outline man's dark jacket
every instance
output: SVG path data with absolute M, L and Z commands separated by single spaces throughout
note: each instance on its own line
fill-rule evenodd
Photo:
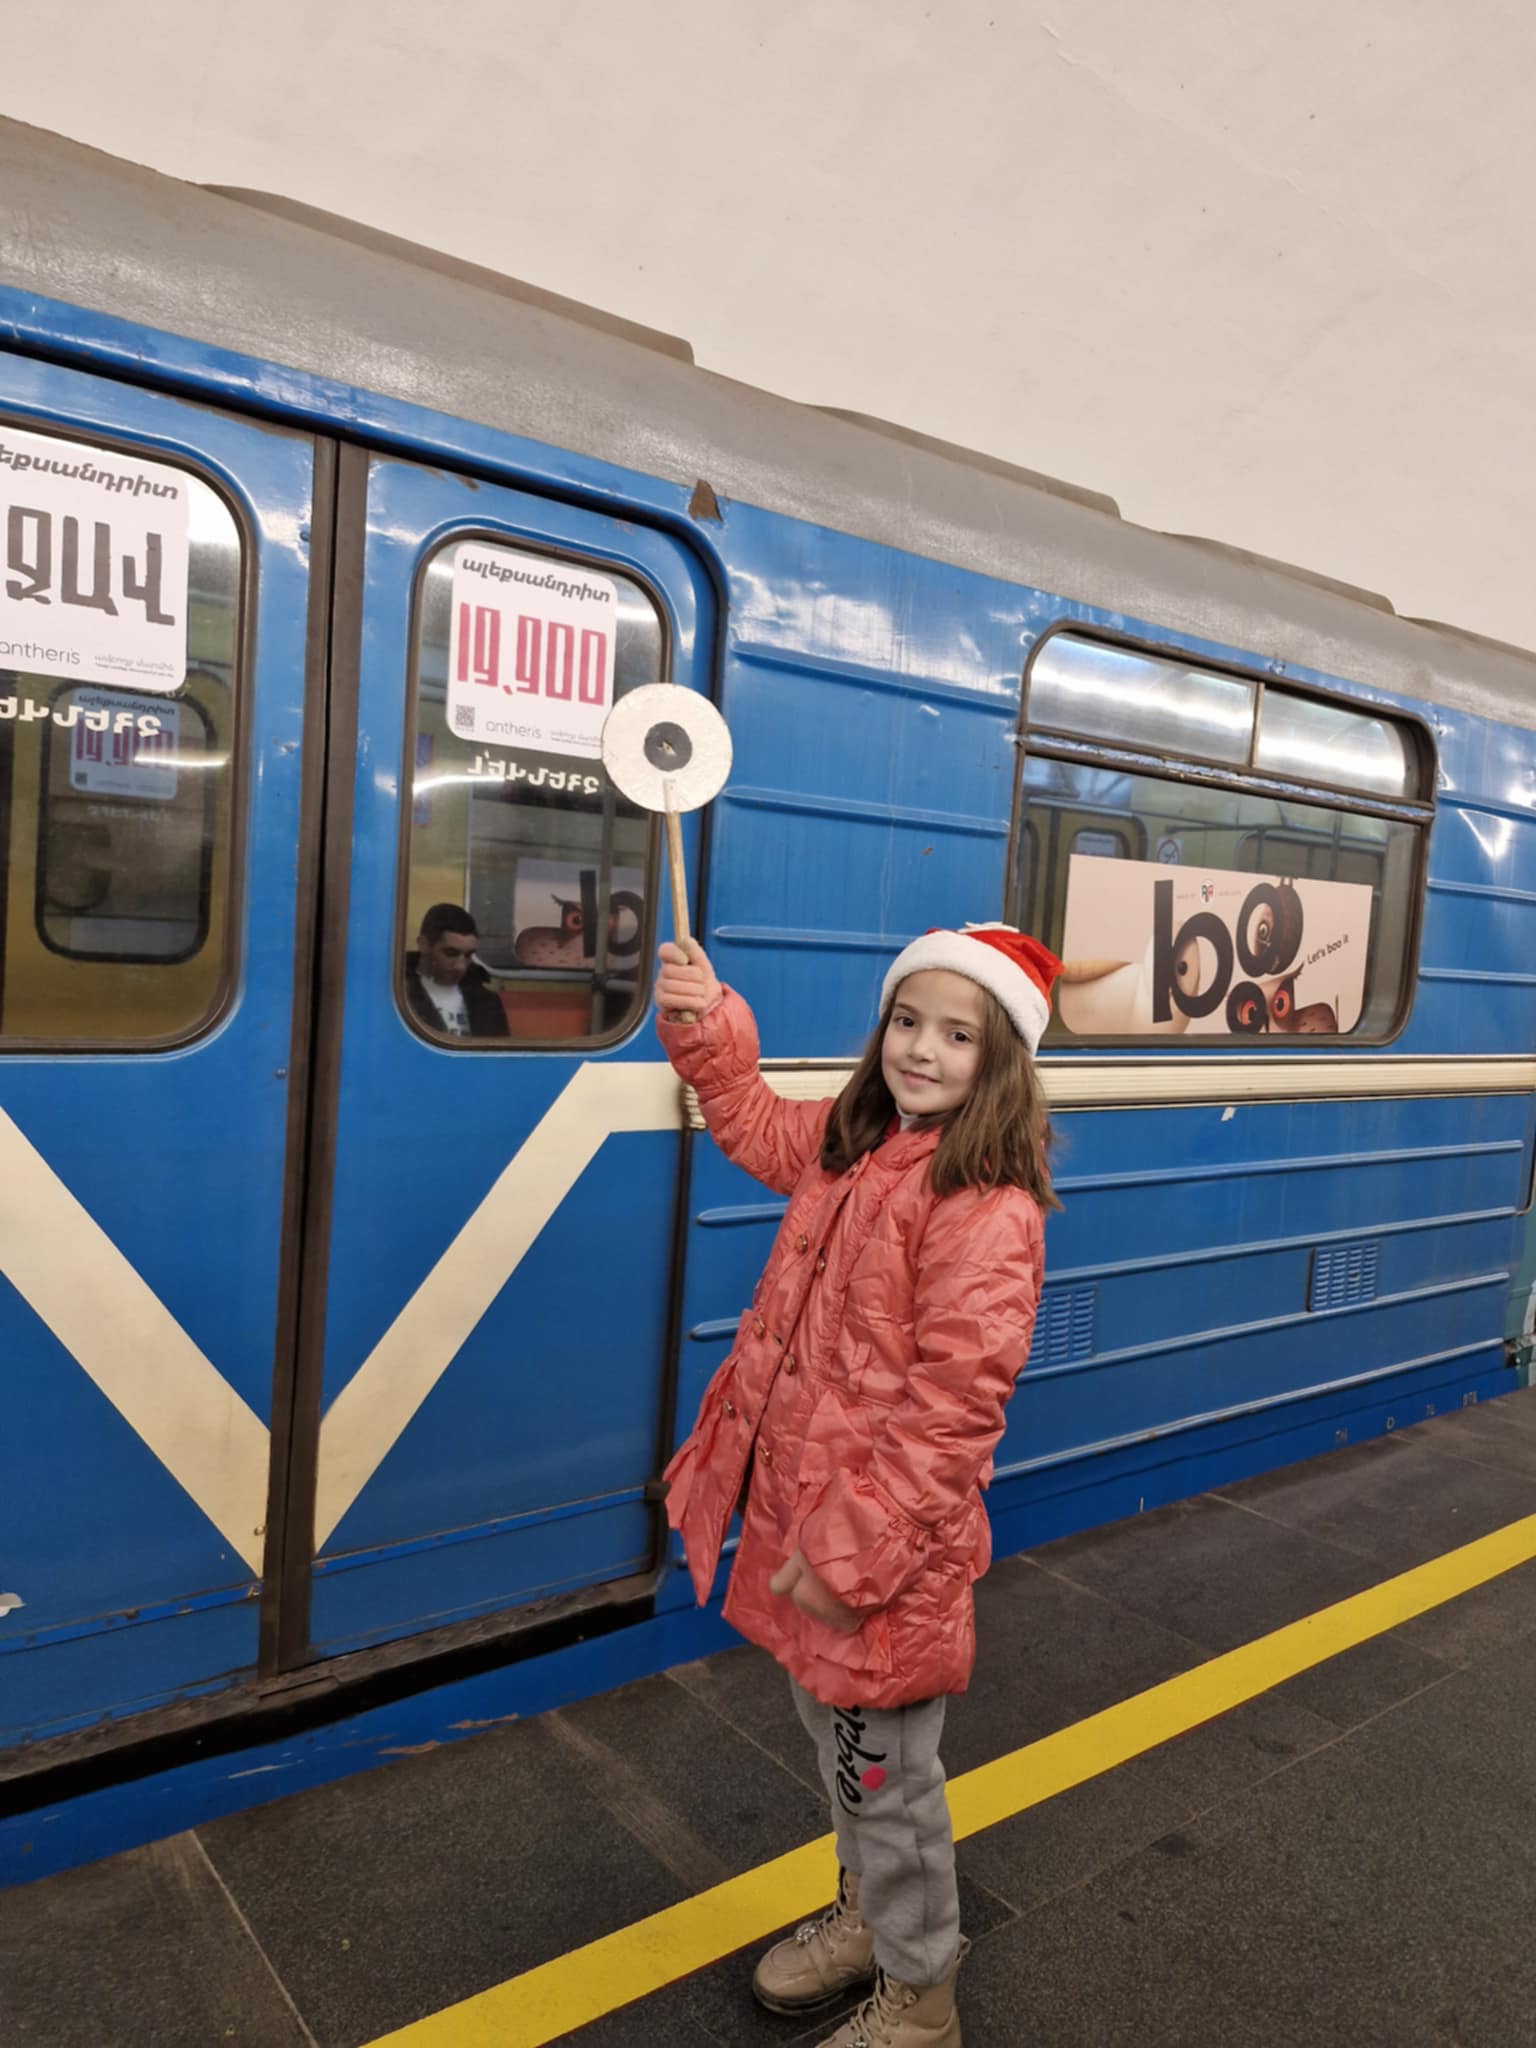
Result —
M 505 1011 L 499 997 L 489 988 L 485 970 L 473 962 L 466 971 L 461 987 L 465 1001 L 470 1035 L 477 1037 L 504 1037 L 509 1035 Z M 411 952 L 406 957 L 406 984 L 408 1001 L 414 1013 L 433 1031 L 443 1032 L 443 1020 L 423 985 L 419 970 L 419 953 Z

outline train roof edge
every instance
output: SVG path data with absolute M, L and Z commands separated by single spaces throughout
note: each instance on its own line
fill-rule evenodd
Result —
M 1159 533 L 1121 518 L 1113 500 L 865 416 L 799 404 L 697 367 L 684 341 L 297 203 L 188 183 L 14 120 L 0 118 L 0 283 L 691 486 L 703 478 L 722 501 L 736 500 L 1279 660 L 1519 724 L 1536 727 L 1536 654 L 1466 632 L 1400 618 L 1375 594 L 1222 544 Z
M 683 339 L 469 261 L 287 196 L 246 187 L 206 184 L 201 189 L 441 275 L 606 331 L 624 340 L 692 364 L 695 358 L 690 344 Z

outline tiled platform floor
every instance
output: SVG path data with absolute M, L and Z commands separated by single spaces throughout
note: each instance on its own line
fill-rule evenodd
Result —
M 1529 2048 L 1536 2040 L 1536 1565 L 1526 1565 L 1174 1741 L 961 1844 L 965 1923 L 975 1945 L 961 1984 L 967 2048 L 1378 2048 Z M 825 1832 L 811 1758 L 778 1671 L 745 1647 L 527 1723 L 517 1723 L 0 1896 L 0 2039 L 10 2048 L 356 2047 Z M 1536 1390 L 1001 1563 L 980 1589 L 980 1658 L 974 1690 L 951 1708 L 945 1759 L 955 1775 L 1536 1509 Z M 738 1955 L 569 2037 L 594 2048 L 750 2048 L 823 2035 L 755 2008 Z

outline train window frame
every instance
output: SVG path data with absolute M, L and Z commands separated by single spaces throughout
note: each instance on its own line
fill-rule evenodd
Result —
M 1389 907 L 1384 890 L 1371 926 L 1362 1026 L 1370 1010 L 1370 976 L 1386 943 L 1401 949 L 1402 971 L 1392 1012 L 1377 1030 L 1308 1034 L 1308 1048 L 1336 1050 L 1386 1046 L 1401 1034 L 1411 1015 L 1417 988 L 1431 836 L 1436 810 L 1437 756 L 1429 720 L 1415 711 L 1361 704 L 1343 693 L 1301 682 L 1278 665 L 1245 665 L 1202 656 L 1195 664 L 1186 650 L 1170 643 L 1113 632 L 1072 618 L 1050 625 L 1033 644 L 1025 661 L 1014 744 L 1016 757 L 1005 883 L 1005 916 L 1015 923 L 1032 888 L 1021 864 L 1032 823 L 1027 772 L 1032 758 L 1303 804 L 1410 825 L 1416 834 L 1408 900 Z M 1195 665 L 1245 680 L 1257 690 L 1248 766 L 1240 768 L 1142 746 L 1118 747 L 1107 741 L 1030 726 L 1030 678 L 1044 648 L 1061 636 L 1099 644 L 1187 669 Z M 1267 687 L 1392 722 L 1405 736 L 1417 793 L 1400 799 L 1324 781 L 1294 782 L 1252 765 L 1257 753 Z M 1193 1041 L 1156 1033 L 1071 1033 L 1054 1010 L 1041 1049 L 1046 1054 L 1141 1048 L 1222 1057 L 1275 1056 L 1298 1049 L 1288 1034 L 1201 1034 Z
M 154 1034 L 89 1037 L 0 1032 L 0 1061 L 44 1055 L 71 1059 L 178 1053 L 212 1036 L 226 1020 L 238 996 L 243 955 L 250 798 L 250 739 L 255 650 L 257 539 L 236 488 L 217 469 L 149 435 L 139 436 L 107 429 L 94 420 L 41 416 L 0 407 L 0 428 L 57 439 L 178 470 L 211 491 L 229 521 L 238 551 L 232 608 L 229 748 L 229 820 L 223 897 L 224 929 L 217 974 L 204 1013 L 186 1027 Z M 14 806 L 14 748 L 7 748 L 0 772 L 0 820 L 6 828 L 0 843 L 0 944 L 5 939 L 10 825 Z M 179 957 L 89 956 L 60 952 L 35 925 L 39 941 L 52 956 L 95 966 L 184 965 L 196 956 L 198 947 Z M 82 686 L 79 678 L 8 668 L 3 673 L 17 676 L 36 674 L 49 701 L 63 689 Z M 199 893 L 205 942 L 215 900 L 212 885 L 213 848 L 209 848 L 207 885 Z M 163 693 L 167 702 L 184 702 L 186 679 L 176 690 Z
M 402 738 L 399 819 L 392 942 L 391 989 L 398 1016 L 415 1037 L 435 1050 L 506 1057 L 525 1054 L 584 1053 L 620 1045 L 642 1026 L 651 1006 L 658 917 L 657 893 L 662 884 L 662 824 L 657 815 L 649 815 L 645 835 L 645 889 L 634 1002 L 620 1022 L 600 1033 L 554 1037 L 458 1036 L 432 1027 L 410 1004 L 406 976 L 406 954 L 414 934 L 410 932 L 411 845 L 415 821 L 413 795 L 420 729 L 423 593 L 429 571 L 448 551 L 468 541 L 530 553 L 555 565 L 623 579 L 644 596 L 656 618 L 659 640 L 656 681 L 671 682 L 676 641 L 670 609 L 656 580 L 626 558 L 581 551 L 552 541 L 536 532 L 469 521 L 434 533 L 414 566 L 407 626 L 409 652 Z M 606 776 L 599 761 L 594 761 L 595 772 Z

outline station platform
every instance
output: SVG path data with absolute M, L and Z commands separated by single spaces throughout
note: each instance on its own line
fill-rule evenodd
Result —
M 945 1738 L 970 1955 L 960 1980 L 967 2048 L 1330 2048 L 1526 2048 L 1536 2037 L 1536 1741 L 1536 1389 L 1000 1562 L 978 1590 L 980 1657 L 971 1693 L 952 1704 Z M 769 1660 L 745 1646 L 538 1718 L 506 1724 L 0 1896 L 0 2038 L 11 2048 L 372 2048 L 528 2048 L 561 2038 L 600 2048 L 746 2048 L 823 2039 L 838 2016 L 776 2020 L 750 1998 L 749 1962 L 766 1938 L 824 1904 L 835 1876 L 824 1805 L 786 1683 Z

